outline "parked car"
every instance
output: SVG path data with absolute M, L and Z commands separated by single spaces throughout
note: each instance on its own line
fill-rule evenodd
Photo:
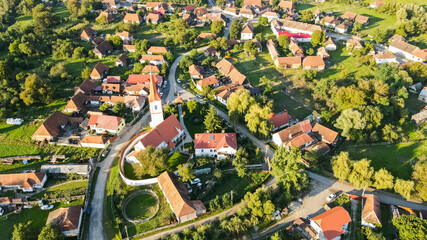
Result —
M 201 99 L 205 98 L 204 97 L 203 95 L 199 94 L 197 94 L 197 97 Z
M 181 80 L 179 79 L 176 80 L 178 81 L 176 82 L 181 83 Z
M 53 205 L 44 205 L 39 208 L 42 210 L 49 210 L 53 208 Z
M 336 198 L 336 194 L 334 193 L 330 195 L 325 199 L 329 202 L 330 201 L 331 201 Z
M 87 214 L 90 214 L 91 212 L 91 206 L 87 206 L 86 211 Z
M 27 205 L 23 205 L 23 208 L 29 209 L 33 208 L 33 206 L 28 204 Z
M 194 178 L 196 179 L 191 180 L 191 184 L 196 184 L 201 183 L 201 180 L 198 178 Z

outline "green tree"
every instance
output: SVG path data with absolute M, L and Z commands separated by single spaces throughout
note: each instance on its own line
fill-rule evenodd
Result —
M 161 148 L 157 149 L 154 146 L 148 145 L 145 150 L 139 152 L 136 156 L 137 160 L 142 164 L 133 164 L 134 172 L 137 177 L 140 178 L 145 175 L 156 176 L 158 175 L 167 168 L 168 161 L 168 157 L 169 149 L 165 148 Z
M 377 171 L 376 171 L 373 178 L 374 178 L 374 187 L 376 187 L 378 189 L 392 189 L 393 187 L 393 183 L 394 177 L 385 169 L 383 168 Z
M 124 102 L 117 102 L 113 107 L 112 111 L 114 111 L 112 112 L 119 116 L 123 116 L 124 114 L 125 108 L 126 110 L 126 104 L 125 106 Z
M 224 8 L 226 4 L 226 1 L 224 0 L 216 0 L 216 5 L 221 8 Z
M 82 79 L 89 79 L 90 77 L 90 75 L 92 71 L 92 69 L 88 67 L 84 67 L 86 68 L 82 70 L 81 75 Z
M 121 36 L 110 36 L 110 38 L 109 36 L 107 40 L 114 48 L 114 49 L 118 50 L 122 50 L 123 48 L 123 40 L 119 37 Z
M 213 133 L 221 129 L 221 120 L 214 107 L 212 105 L 209 110 L 207 115 L 205 117 L 204 123 L 206 130 L 207 130 L 212 133 Z
M 418 217 L 414 215 L 401 215 L 401 216 L 397 218 L 393 218 L 392 221 L 393 225 L 395 226 L 399 233 L 399 239 L 406 240 L 424 240 L 427 235 L 427 222 L 426 220 L 422 220 Z
M 74 49 L 72 57 L 74 59 L 78 59 L 86 57 L 85 51 L 84 47 L 78 47 Z
M 332 167 L 333 172 L 335 177 L 336 177 L 341 181 L 347 180 L 351 172 L 352 165 L 352 161 L 350 160 L 348 152 L 340 152 L 340 154 L 336 156 L 333 157 L 331 161 Z
M 343 130 L 341 134 L 345 137 L 350 138 L 348 139 L 358 140 L 357 134 L 360 134 L 360 130 L 361 131 L 365 129 L 367 124 L 366 120 L 361 112 L 355 109 L 345 109 L 338 118 L 335 124 L 335 128 L 336 127 Z
M 240 89 L 235 92 L 231 94 L 227 101 L 227 108 L 229 112 L 230 120 L 233 122 L 243 122 L 245 114 L 246 114 L 250 107 L 254 104 L 255 104 L 255 100 L 250 94 L 249 90 L 244 89 Z
M 414 181 L 399 179 L 397 177 L 394 187 L 395 192 L 398 193 L 405 198 L 409 200 L 411 196 L 411 194 L 414 188 Z
M 211 27 L 211 32 L 218 34 L 222 33 L 224 30 L 224 26 L 223 22 L 219 20 L 216 20 L 212 22 Z
M 34 33 L 39 36 L 43 36 L 47 34 L 50 30 L 51 27 L 57 23 L 57 18 L 55 14 L 52 10 L 51 8 L 47 8 L 42 4 L 37 4 L 32 10 L 32 15 L 34 22 L 33 21 L 34 29 Z
M 251 41 L 246 41 L 244 44 L 244 49 L 245 53 L 249 56 L 255 56 L 257 53 L 258 52 L 257 47 L 255 43 Z
M 149 48 L 150 46 L 150 44 L 148 40 L 146 39 L 142 39 L 144 40 L 137 41 L 135 44 L 135 48 L 137 53 L 140 54 L 145 54 Z
M 386 124 L 382 130 L 383 135 L 383 139 L 390 143 L 391 143 L 399 139 L 401 134 L 402 129 L 400 127 L 396 127 L 390 124 Z
M 268 18 L 266 17 L 259 16 L 258 19 L 258 23 L 261 25 L 266 26 L 268 23 Z
M 366 239 L 369 240 L 386 240 L 386 239 L 381 232 L 375 232 L 369 227 L 364 227 L 363 225 L 362 230 Z
M 50 87 L 47 83 L 46 80 L 41 79 L 40 77 L 35 74 L 31 74 L 33 75 L 30 75 L 26 78 L 25 83 L 24 90 L 20 93 L 20 97 L 27 106 L 31 105 L 31 104 L 39 102 L 40 103 L 49 103 L 51 99 L 52 95 L 52 91 Z
M 197 109 L 199 108 L 199 104 L 196 100 L 192 99 L 193 100 L 189 100 L 186 104 L 186 106 L 190 113 L 192 113 Z
M 370 160 L 364 159 L 359 160 L 353 163 L 353 169 L 350 174 L 349 177 L 349 181 L 353 183 L 357 188 L 366 187 L 368 187 L 372 185 L 372 183 L 371 179 L 373 175 L 374 171 L 373 167 L 370 166 Z
M 50 224 L 48 224 L 42 228 L 41 232 L 38 237 L 38 240 L 60 240 L 64 239 L 64 235 L 61 233 L 57 227 Z
M 110 105 L 106 103 L 103 103 L 99 108 L 100 111 L 104 112 L 108 111 L 108 110 L 110 107 Z
M 185 164 L 181 164 L 179 165 L 178 166 L 178 174 L 180 175 L 181 181 L 186 182 L 190 181 L 195 178 L 193 169 L 192 169 Z
M 236 170 L 238 174 L 239 177 L 243 177 L 247 174 L 246 173 L 245 165 L 249 163 L 248 157 L 248 153 L 247 152 L 244 148 L 240 147 L 236 152 L 236 156 L 232 162 L 232 166 L 236 166 Z
M 104 15 L 100 15 L 100 16 L 96 18 L 96 23 L 99 25 L 107 25 L 108 23 L 107 17 Z
M 290 150 L 288 150 L 281 146 L 275 153 L 271 164 L 272 170 L 271 174 L 277 178 L 277 182 L 281 184 L 284 188 L 287 193 L 295 193 L 300 191 L 308 185 L 308 179 L 306 173 L 302 170 L 303 168 L 299 162 L 301 158 L 301 153 L 299 149 L 293 146 Z
M 315 30 L 312 35 L 311 39 L 311 43 L 313 47 L 315 47 L 323 45 L 325 41 L 325 32 L 324 32 L 320 30 Z
M 301 17 L 300 17 L 302 22 L 307 22 L 305 23 L 312 22 L 315 18 L 313 11 L 309 10 L 305 10 L 301 12 Z
M 427 201 L 427 160 L 425 159 L 421 159 L 414 165 L 414 169 L 412 175 L 412 179 L 414 180 L 415 184 L 415 188 L 418 192 L 419 196 L 425 201 Z
M 234 19 L 230 26 L 229 35 L 231 39 L 238 39 L 241 31 L 242 25 L 238 19 Z
M 35 240 L 37 237 L 34 233 L 33 229 L 31 225 L 31 222 L 26 222 L 28 223 L 19 223 L 14 225 L 13 228 L 12 236 L 12 240 Z
M 265 105 L 263 108 L 259 105 L 258 104 L 254 104 L 250 106 L 249 110 L 245 116 L 245 120 L 249 129 L 252 133 L 254 133 L 262 138 L 267 138 L 269 135 L 273 127 L 272 126 L 269 120 L 269 117 L 272 112 L 272 110 L 270 104 Z
M 280 35 L 278 38 L 278 42 L 279 46 L 283 48 L 284 49 L 288 49 L 289 47 L 290 42 L 288 36 L 284 34 Z
M 408 16 L 407 12 L 405 8 L 400 8 L 396 13 L 396 17 L 399 22 L 403 22 L 403 21 L 407 20 L 407 16 Z
M 275 78 L 271 79 L 266 77 L 267 76 L 263 76 L 260 78 L 260 82 L 263 86 L 264 88 L 264 90 L 263 94 L 265 95 L 269 93 L 273 90 L 273 86 L 271 85 L 275 82 Z

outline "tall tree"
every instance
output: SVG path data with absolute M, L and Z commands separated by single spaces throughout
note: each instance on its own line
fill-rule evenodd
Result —
M 26 222 L 28 223 L 19 223 L 14 225 L 13 228 L 12 236 L 12 240 L 33 240 L 37 239 L 37 235 L 35 234 L 34 233 L 32 225 L 31 227 L 31 222 Z
M 269 135 L 273 127 L 272 126 L 269 120 L 269 117 L 272 112 L 271 106 L 268 104 L 263 107 L 263 108 L 258 104 L 253 104 L 249 109 L 249 110 L 245 117 L 245 120 L 250 131 L 263 138 L 267 138 Z
M 255 43 L 251 41 L 246 41 L 244 44 L 244 49 L 245 53 L 249 56 L 255 56 L 257 53 L 258 52 L 257 47 Z
M 216 20 L 212 22 L 211 27 L 211 32 L 218 34 L 222 33 L 224 30 L 224 24 L 223 22 L 219 20 Z
M 241 31 L 242 25 L 238 19 L 234 19 L 230 26 L 230 31 L 229 35 L 231 39 L 239 39 L 239 35 Z
M 244 89 L 240 89 L 235 92 L 231 94 L 227 101 L 227 108 L 229 112 L 230 120 L 233 122 L 243 122 L 245 114 L 246 114 L 250 107 L 254 104 L 255 104 L 255 100 L 250 94 L 249 90 Z
M 136 159 L 141 163 L 139 164 L 133 164 L 134 174 L 139 178 L 145 175 L 156 176 L 162 171 L 164 171 L 167 167 L 169 149 L 165 148 L 156 149 L 153 145 L 148 145 L 145 150 L 141 151 L 136 155 Z
M 214 107 L 215 106 L 211 106 L 209 110 L 207 115 L 205 117 L 204 123 L 206 130 L 207 130 L 212 133 L 213 133 L 221 129 L 221 120 Z
M 40 77 L 35 74 L 31 74 L 33 75 L 30 75 L 26 78 L 25 83 L 24 90 L 20 93 L 20 97 L 27 106 L 37 102 L 44 103 L 49 103 L 51 99 L 52 93 L 52 91 L 50 87 L 46 82 L 46 81 L 41 79 Z
M 415 188 L 418 192 L 419 196 L 425 201 L 427 201 L 427 160 L 425 159 L 421 159 L 415 164 L 413 174 L 412 172 L 412 177 L 415 182 Z
M 236 152 L 236 156 L 233 161 L 231 165 L 236 166 L 236 170 L 238 174 L 239 177 L 243 177 L 247 174 L 246 173 L 245 165 L 249 163 L 248 157 L 248 153 L 247 152 L 244 148 L 240 147 Z
M 275 153 L 271 164 L 272 170 L 272 175 L 278 179 L 277 181 L 282 184 L 285 190 L 289 193 L 299 192 L 308 185 L 308 180 L 307 176 L 304 171 L 301 171 L 303 168 L 299 162 L 301 158 L 301 154 L 300 150 L 293 146 L 289 151 L 283 147 L 279 147 Z
M 48 224 L 42 228 L 41 232 L 38 237 L 38 240 L 60 240 L 64 239 L 64 235 L 59 230 L 57 227 L 50 224 Z
M 315 47 L 323 45 L 325 41 L 325 32 L 324 32 L 320 30 L 315 30 L 312 35 L 311 39 L 311 43 L 313 47 Z
M 178 167 L 178 173 L 181 179 L 181 181 L 186 182 L 190 181 L 195 178 L 193 169 L 192 169 L 185 164 L 180 164 Z
M 424 240 L 427 235 L 427 222 L 426 220 L 422 220 L 418 217 L 414 215 L 401 215 L 400 217 L 392 219 L 392 222 L 394 226 L 395 226 L 399 233 L 399 239 L 406 240 Z
M 332 169 L 335 177 L 336 177 L 341 181 L 347 180 L 351 172 L 352 165 L 352 161 L 350 160 L 348 152 L 340 152 L 340 154 L 332 158 Z
M 371 179 L 373 175 L 374 171 L 373 167 L 370 166 L 370 160 L 366 159 L 362 159 L 353 163 L 353 169 L 349 176 L 349 181 L 353 183 L 356 187 L 360 188 L 361 187 L 368 187 L 372 185 L 372 181 Z
M 393 187 L 393 183 L 394 177 L 385 169 L 383 168 L 377 171 L 376 171 L 373 178 L 374 178 L 374 187 L 376 187 L 378 189 L 392 189 Z
M 338 118 L 336 122 L 335 127 L 336 127 L 343 130 L 342 133 L 343 136 L 353 140 L 360 140 L 361 132 L 361 131 L 365 129 L 367 124 L 365 119 L 360 111 L 355 109 L 345 109 Z
M 289 47 L 290 42 L 288 36 L 284 34 L 280 35 L 278 38 L 278 42 L 279 46 L 280 46 L 284 49 L 288 49 Z
M 400 179 L 396 179 L 396 181 L 394 187 L 395 192 L 399 193 L 402 196 L 407 199 L 410 199 L 412 191 L 413 191 L 415 185 L 413 181 Z

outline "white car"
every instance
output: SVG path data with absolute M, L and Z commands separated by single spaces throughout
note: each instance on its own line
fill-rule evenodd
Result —
M 44 205 L 39 208 L 42 210 L 49 210 L 53 208 L 53 205 Z
M 334 192 L 333 194 L 329 195 L 326 199 L 328 202 L 334 199 L 335 199 L 336 195 Z
M 191 184 L 196 184 L 201 183 L 201 180 L 198 178 L 194 178 L 196 179 L 191 180 Z
M 181 83 L 181 80 L 179 79 L 176 80 L 178 81 L 176 82 Z
M 29 209 L 33 208 L 33 206 L 28 204 L 29 205 L 24 205 L 23 208 Z

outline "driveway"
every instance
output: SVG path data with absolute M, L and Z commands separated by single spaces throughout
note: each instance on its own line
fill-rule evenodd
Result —
M 111 149 L 109 153 L 105 159 L 97 165 L 101 167 L 95 187 L 93 199 L 91 206 L 92 206 L 92 209 L 90 217 L 90 224 L 89 239 L 98 240 L 102 239 L 106 239 L 104 235 L 103 225 L 103 213 L 104 197 L 106 193 L 106 185 L 108 177 L 111 171 L 112 165 L 114 161 L 122 149 L 132 137 L 140 131 L 144 122 L 147 122 L 149 117 L 148 111 L 141 119 L 132 126 L 128 126 L 123 129 L 116 140 L 111 144 Z

